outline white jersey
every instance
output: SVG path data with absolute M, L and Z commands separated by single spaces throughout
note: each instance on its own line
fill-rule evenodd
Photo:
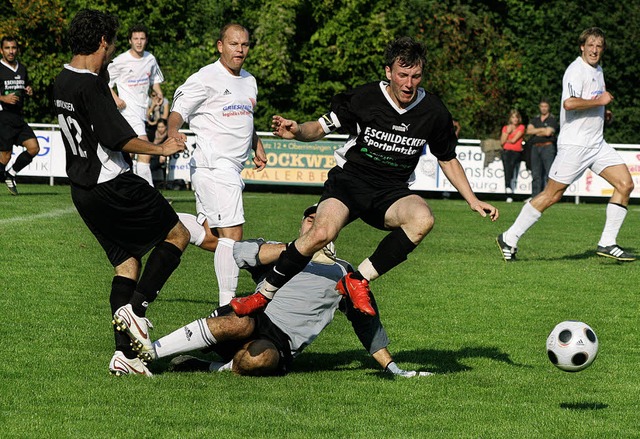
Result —
M 234 169 L 240 174 L 251 150 L 254 128 L 254 112 L 257 101 L 257 84 L 255 78 L 243 69 L 238 77 L 230 73 L 219 60 L 204 67 L 188 78 L 186 82 L 176 90 L 171 110 L 180 114 L 184 120 L 188 122 L 191 130 L 196 134 L 196 146 L 191 162 L 191 167 L 221 168 Z
M 558 137 L 558 146 L 578 146 L 588 148 L 598 148 L 604 141 L 603 134 L 605 107 L 600 106 L 585 110 L 565 110 L 561 103 L 560 120 L 560 133 Z M 601 66 L 593 67 L 579 57 L 571 63 L 565 72 L 563 79 L 562 103 L 573 96 L 587 100 L 595 99 L 607 91 Z
M 113 88 L 115 84 L 117 87 L 118 96 L 126 102 L 126 108 L 121 112 L 128 121 L 130 117 L 138 118 L 145 122 L 147 109 L 149 89 L 155 84 L 164 82 L 164 78 L 154 55 L 145 51 L 141 58 L 137 58 L 132 55 L 130 51 L 126 51 L 115 58 L 108 66 L 108 70 L 110 78 L 109 87 Z

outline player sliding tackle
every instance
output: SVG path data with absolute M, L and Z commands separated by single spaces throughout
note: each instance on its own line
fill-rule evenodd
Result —
M 176 371 L 210 370 L 215 371 L 231 370 L 240 375 L 275 375 L 287 373 L 292 362 L 332 321 L 338 308 L 345 313 L 361 343 L 386 372 L 403 377 L 428 376 L 431 372 L 420 372 L 400 369 L 393 360 L 387 348 L 389 340 L 379 316 L 368 316 L 356 311 L 348 298 L 339 295 L 334 288 L 336 282 L 353 268 L 347 262 L 336 258 L 334 247 L 331 243 L 316 253 L 302 272 L 292 278 L 266 308 L 250 317 L 237 317 L 228 305 L 220 307 L 209 317 L 196 320 L 152 343 L 130 331 L 131 337 L 141 357 L 147 360 L 153 360 L 199 349 L 210 348 L 222 356 L 223 362 L 209 362 L 189 356 L 181 356 L 173 359 L 172 364 Z M 284 249 L 285 244 L 260 240 L 234 242 L 233 255 L 238 267 L 249 270 L 256 282 L 260 281 Z M 203 227 L 195 221 L 187 221 L 191 242 L 205 249 L 210 249 L 210 245 L 216 238 L 207 226 Z M 299 233 L 304 234 L 312 225 L 316 216 L 316 205 L 305 208 Z M 189 214 L 180 214 L 182 219 L 188 219 Z
M 457 140 L 451 115 L 439 98 L 419 87 L 425 62 L 424 47 L 407 36 L 392 42 L 386 49 L 385 70 L 387 81 L 371 83 L 333 97 L 330 111 L 318 120 L 300 124 L 277 115 L 273 117 L 273 133 L 278 137 L 303 141 L 315 141 L 336 130 L 350 134 L 347 143 L 335 153 L 336 165 L 329 173 L 318 208 L 316 220 L 310 230 L 288 245 L 256 294 L 232 300 L 230 304 L 238 315 L 247 315 L 265 307 L 279 289 L 306 266 L 313 254 L 335 239 L 343 227 L 358 218 L 379 229 L 391 231 L 380 243 L 372 255 L 361 263 L 356 271 L 343 277 L 335 287 L 341 294 L 349 296 L 356 309 L 368 315 L 376 315 L 370 299 L 369 282 L 384 274 L 405 260 L 433 227 L 434 218 L 430 208 L 423 199 L 408 188 L 408 182 L 426 145 L 437 159 L 445 175 L 467 202 L 472 210 L 495 221 L 500 215 L 495 207 L 479 200 L 473 192 L 455 152 Z

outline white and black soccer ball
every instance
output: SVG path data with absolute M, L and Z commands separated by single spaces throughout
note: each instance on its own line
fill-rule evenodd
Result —
M 557 367 L 562 370 L 569 372 L 575 372 L 580 371 L 588 367 L 596 358 L 598 351 L 598 339 L 592 328 L 588 325 L 579 321 L 564 321 L 555 326 L 549 335 L 546 344 L 549 360 Z

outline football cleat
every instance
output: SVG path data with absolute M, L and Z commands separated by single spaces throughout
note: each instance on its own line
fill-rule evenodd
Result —
M 504 240 L 503 237 L 504 234 L 500 234 L 496 239 L 497 244 L 501 251 L 503 259 L 507 262 L 515 261 L 516 259 L 517 248 L 509 246 Z
M 115 352 L 109 364 L 109 373 L 116 376 L 129 375 L 139 375 L 152 376 L 152 374 L 143 361 L 139 358 L 128 359 L 123 353 L 122 351 L 115 351 Z
M 232 308 L 236 315 L 241 316 L 245 316 L 260 311 L 266 307 L 270 300 L 268 299 L 262 294 L 258 292 L 248 296 L 236 298 L 232 299 L 229 304 Z
M 7 188 L 11 195 L 17 196 L 18 192 L 17 187 L 15 181 L 15 177 L 10 174 L 8 173 L 10 172 L 6 172 L 5 175 L 5 182 L 7 186 Z
M 614 245 L 604 247 L 598 245 L 596 253 L 597 255 L 618 260 L 619 261 L 626 262 L 635 261 L 637 257 L 625 251 L 619 246 L 614 244 Z
M 130 303 L 119 308 L 114 314 L 112 323 L 119 331 L 127 333 L 131 340 L 131 346 L 137 352 L 139 357 L 146 361 L 156 360 L 157 356 L 148 331 L 154 327 L 147 318 L 137 316 L 133 311 Z
M 349 273 L 337 283 L 336 288 L 339 294 L 348 296 L 355 308 L 363 313 L 375 317 L 376 313 L 371 304 L 370 295 L 369 283 L 366 279 L 361 280 L 353 278 L 353 273 Z
M 178 372 L 210 372 L 211 362 L 188 355 L 181 355 L 171 359 L 169 367 L 169 371 Z

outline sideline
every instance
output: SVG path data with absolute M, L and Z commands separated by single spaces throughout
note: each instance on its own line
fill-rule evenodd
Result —
M 30 222 L 34 220 L 43 219 L 54 218 L 77 212 L 74 206 L 63 209 L 58 209 L 34 215 L 26 215 L 8 218 L 4 219 L 0 219 L 0 225 L 14 224 L 15 223 Z

